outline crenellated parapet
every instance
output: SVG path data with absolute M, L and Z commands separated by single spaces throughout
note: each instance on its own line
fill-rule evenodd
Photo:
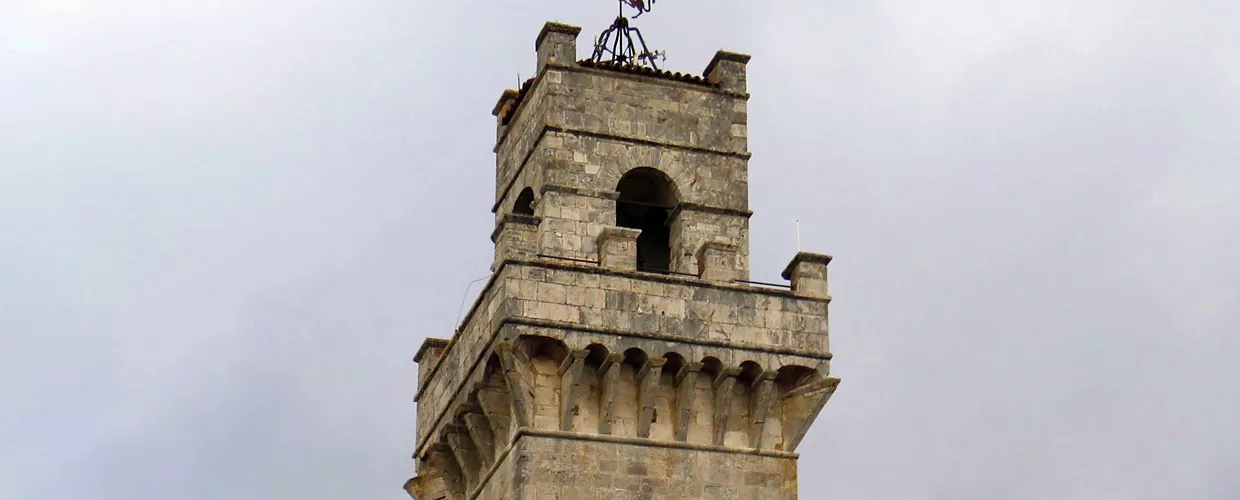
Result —
M 512 259 L 504 261 L 452 341 L 429 340 L 420 358 L 420 370 L 418 446 L 416 456 L 426 472 L 414 483 L 440 485 L 470 499 L 504 463 L 505 452 L 532 431 L 541 436 L 575 435 L 574 439 L 647 443 L 656 446 L 750 453 L 756 451 L 793 453 L 839 381 L 831 377 L 827 325 L 828 296 L 816 292 L 806 294 L 736 282 L 643 273 L 626 266 Z M 619 251 L 614 259 L 634 258 Z

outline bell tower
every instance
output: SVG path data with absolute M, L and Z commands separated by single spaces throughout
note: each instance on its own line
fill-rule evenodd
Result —
M 497 118 L 494 254 L 491 279 L 450 340 L 428 338 L 413 359 L 418 363 L 416 473 L 404 486 L 416 500 L 684 499 L 797 498 L 797 447 L 840 381 L 829 376 L 827 255 L 799 252 L 784 270 L 785 285 L 749 282 L 749 235 L 746 55 L 720 50 L 699 76 L 593 59 L 576 61 L 579 27 L 547 22 L 535 40 L 538 72 L 519 89 L 504 91 L 492 112 Z

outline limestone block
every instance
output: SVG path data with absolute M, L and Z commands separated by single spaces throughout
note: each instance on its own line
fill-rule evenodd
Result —
M 782 273 L 782 277 L 792 281 L 792 290 L 798 295 L 819 298 L 828 298 L 827 266 L 833 258 L 829 255 L 806 252 L 798 252 Z
M 536 39 L 535 45 L 538 58 L 538 69 L 540 73 L 547 64 L 575 64 L 577 50 L 576 45 L 576 39 L 582 28 L 565 24 L 553 22 L 547 22 Z
M 558 374 L 561 378 L 559 428 L 563 431 L 571 431 L 573 427 L 573 417 L 580 413 L 580 400 L 582 375 L 584 371 L 585 359 L 589 355 L 589 350 L 575 350 L 566 357 L 558 370 Z
M 508 259 L 526 259 L 534 257 L 538 253 L 537 242 L 538 227 L 541 221 L 539 218 L 527 215 L 511 214 L 505 214 L 492 234 L 492 240 L 495 244 L 495 254 L 493 263 L 491 267 L 492 272 L 496 271 L 501 263 Z
M 736 247 L 737 257 L 735 262 L 736 274 L 735 279 L 748 279 L 748 212 L 730 211 L 724 213 L 698 204 L 682 203 L 672 216 L 671 236 L 673 243 L 673 268 L 679 272 L 694 274 L 700 273 L 700 265 L 697 261 L 697 255 L 706 243 L 725 243 Z
M 636 270 L 637 251 L 636 240 L 642 231 L 638 229 L 624 228 L 611 226 L 603 228 L 598 237 L 599 265 L 604 268 L 622 270 Z
M 704 72 L 708 81 L 712 82 L 729 91 L 741 93 L 745 92 L 747 87 L 746 76 L 746 66 L 752 56 L 721 50 L 716 54 Z
M 419 365 L 419 385 L 425 383 L 431 370 L 439 360 L 450 341 L 445 339 L 428 337 L 424 340 L 422 345 L 414 356 L 413 361 Z
M 730 283 L 738 279 L 739 274 L 737 264 L 738 246 L 730 244 L 712 241 L 702 244 L 697 253 L 698 274 L 702 279 L 719 282 Z

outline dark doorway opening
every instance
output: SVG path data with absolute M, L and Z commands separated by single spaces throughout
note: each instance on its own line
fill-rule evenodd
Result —
M 637 266 L 639 270 L 651 272 L 668 273 L 670 269 L 671 252 L 670 243 L 670 218 L 678 202 L 672 181 L 663 173 L 653 168 L 643 167 L 632 170 L 623 176 L 618 184 L 619 197 L 617 201 L 616 226 L 638 229 L 642 231 L 637 240 Z

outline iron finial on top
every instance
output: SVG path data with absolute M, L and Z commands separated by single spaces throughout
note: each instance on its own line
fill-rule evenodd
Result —
M 659 70 L 656 60 L 665 60 L 664 51 L 650 52 L 639 29 L 631 25 L 629 18 L 625 17 L 625 6 L 637 10 L 632 19 L 636 19 L 644 13 L 649 12 L 656 0 L 619 0 L 619 13 L 613 24 L 596 37 L 594 49 L 591 59 L 595 62 L 607 62 L 624 65 L 635 66 L 645 65 Z
M 645 12 L 649 12 L 656 0 L 650 0 L 650 4 L 646 4 L 643 0 L 621 0 L 622 3 L 625 3 L 637 10 L 637 13 L 632 17 L 635 19 Z

